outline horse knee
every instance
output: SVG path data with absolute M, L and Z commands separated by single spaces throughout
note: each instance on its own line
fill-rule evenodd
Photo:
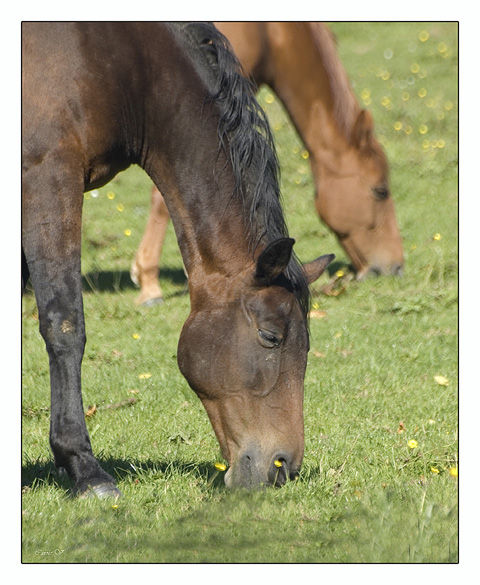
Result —
M 47 311 L 45 315 L 39 315 L 40 327 L 40 332 L 45 342 L 48 352 L 56 354 L 64 351 L 82 356 L 86 341 L 85 327 L 82 318 L 81 320 L 75 312 L 66 313 L 55 311 Z

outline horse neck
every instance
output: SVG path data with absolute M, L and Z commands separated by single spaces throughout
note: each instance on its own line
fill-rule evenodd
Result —
M 153 121 L 161 108 L 154 108 L 151 120 L 146 126 L 156 130 L 146 141 L 148 145 L 147 154 L 141 165 L 148 173 L 164 197 L 172 220 L 189 281 L 191 296 L 207 282 L 231 278 L 252 264 L 253 259 L 243 198 L 236 191 L 235 179 L 227 151 L 228 145 L 219 150 L 218 115 L 213 104 L 204 104 L 205 95 L 200 90 L 197 101 L 192 95 L 198 88 L 183 89 L 179 88 L 177 96 L 172 89 L 170 97 L 175 105 L 167 119 Z M 190 97 L 189 104 L 194 104 L 192 110 L 187 106 L 178 108 L 186 92 Z
M 259 79 L 270 85 L 283 102 L 301 138 L 309 151 L 313 164 L 332 173 L 342 169 L 345 159 L 353 155 L 350 137 L 356 119 L 360 110 L 343 67 L 336 53 L 333 36 L 324 23 L 297 22 L 283 23 L 265 23 L 265 31 L 268 41 L 267 66 L 262 69 L 266 75 L 264 79 Z

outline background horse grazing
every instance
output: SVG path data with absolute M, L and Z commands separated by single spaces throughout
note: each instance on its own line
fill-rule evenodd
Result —
M 308 283 L 319 276 L 333 256 L 322 257 L 302 268 L 292 254 L 293 240 L 288 237 L 279 200 L 277 165 L 268 124 L 222 35 L 212 25 L 151 23 L 24 23 L 22 31 L 23 70 L 22 211 L 22 244 L 24 280 L 30 275 L 37 300 L 40 329 L 49 355 L 51 386 L 51 416 L 50 441 L 57 467 L 67 470 L 78 493 L 119 496 L 114 480 L 100 466 L 93 456 L 82 405 L 80 372 L 85 343 L 80 260 L 83 191 L 103 185 L 119 171 L 136 162 L 144 168 L 164 194 L 171 215 L 189 279 L 191 310 L 181 333 L 178 350 L 179 368 L 204 404 L 230 468 L 224 481 L 231 486 L 281 484 L 298 473 L 303 457 L 303 385 L 308 349 Z M 282 464 L 280 470 L 273 464 L 278 459 Z
M 359 107 L 336 51 L 333 35 L 325 24 L 316 22 L 235 22 L 237 23 L 214 23 L 229 39 L 246 73 L 252 75 L 258 85 L 264 83 L 270 86 L 282 101 L 309 152 L 315 187 L 315 203 L 319 216 L 335 233 L 352 262 L 359 279 L 370 272 L 381 274 L 400 274 L 403 267 L 403 249 L 388 182 L 388 164 L 382 148 L 375 137 L 371 115 Z M 131 270 L 132 279 L 142 288 L 137 302 L 147 304 L 162 297 L 158 279 L 158 266 L 169 217 L 167 209 L 158 190 L 154 189 L 150 214 L 144 235 Z

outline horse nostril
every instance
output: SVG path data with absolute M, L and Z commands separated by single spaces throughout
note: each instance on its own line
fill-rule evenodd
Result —
M 278 456 L 274 461 L 269 473 L 269 479 L 272 485 L 280 487 L 284 485 L 289 478 L 290 474 L 287 462 L 285 458 Z
M 395 263 L 392 267 L 391 271 L 392 275 L 401 277 L 402 275 L 403 277 L 403 264 L 401 263 Z

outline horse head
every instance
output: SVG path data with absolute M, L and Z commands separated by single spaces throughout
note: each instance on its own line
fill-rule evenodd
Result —
M 387 159 L 373 132 L 373 119 L 368 111 L 362 110 L 358 114 L 351 134 L 349 148 L 345 150 L 340 159 L 329 165 L 322 160 L 321 170 L 316 173 L 318 179 L 319 193 L 316 199 L 316 205 L 319 214 L 325 222 L 335 233 L 352 262 L 358 278 L 363 278 L 369 273 L 398 275 L 402 273 L 404 260 L 402 242 L 397 222 L 389 184 Z M 315 161 L 311 162 L 315 172 Z
M 287 270 L 294 240 L 282 237 L 268 246 L 258 256 L 255 262 L 231 279 L 206 277 L 200 298 L 192 297 L 192 311 L 183 328 L 178 347 L 178 362 L 181 371 L 204 405 L 221 447 L 223 457 L 229 462 L 230 468 L 225 477 L 227 487 L 254 487 L 262 485 L 280 485 L 297 476 L 302 462 L 304 447 L 303 412 L 303 385 L 309 345 L 307 317 L 299 302 Z M 334 256 L 326 255 L 304 266 L 304 270 L 308 283 L 318 278 Z

